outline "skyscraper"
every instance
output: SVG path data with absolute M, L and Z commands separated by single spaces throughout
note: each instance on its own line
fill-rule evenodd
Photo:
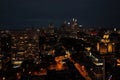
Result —
M 2 35 L 1 33 L 0 42 L 1 46 L 0 44 L 1 49 L 1 53 L 4 55 L 6 55 L 10 52 L 11 48 L 11 36 L 9 34 L 5 33 L 3 33 Z

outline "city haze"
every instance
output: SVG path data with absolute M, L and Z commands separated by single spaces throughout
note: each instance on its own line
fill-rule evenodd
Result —
M 0 25 L 3 26 L 10 28 L 12 27 L 16 28 L 33 25 L 46 26 L 50 23 L 53 22 L 55 25 L 60 26 L 64 20 L 65 20 L 69 21 L 70 19 L 76 17 L 74 18 L 78 19 L 78 23 L 83 25 L 92 26 L 92 25 L 95 26 L 114 27 L 112 26 L 118 27 L 120 22 L 120 13 L 119 9 L 120 7 L 117 1 L 115 0 L 114 1 L 112 0 L 75 0 L 38 0 L 1 0 L 0 3 Z

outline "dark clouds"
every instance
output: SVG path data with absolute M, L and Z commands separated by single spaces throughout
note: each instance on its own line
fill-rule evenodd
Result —
M 115 0 L 0 0 L 0 24 L 12 25 L 17 24 L 17 25 L 24 24 L 22 25 L 26 24 L 41 25 L 46 25 L 50 22 L 55 22 L 53 23 L 59 24 L 66 19 L 68 20 L 69 19 L 74 17 L 78 19 L 79 23 L 89 25 L 108 25 L 112 26 L 115 25 L 119 25 L 120 21 L 120 12 L 119 10 L 120 6 L 118 5 L 119 3 Z

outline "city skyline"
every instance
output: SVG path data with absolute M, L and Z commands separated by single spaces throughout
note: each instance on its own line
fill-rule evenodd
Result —
M 65 20 L 69 21 L 70 19 L 74 18 L 78 19 L 78 24 L 80 24 L 90 26 L 100 26 L 111 27 L 116 26 L 114 27 L 119 27 L 120 19 L 120 15 L 119 7 L 120 9 L 119 2 L 110 0 L 109 1 L 105 0 L 95 1 L 97 0 L 68 0 L 58 0 L 60 1 L 52 0 L 53 1 L 47 0 L 42 1 L 40 0 L 18 0 L 20 1 L 16 0 L 1 0 L 0 3 L 1 4 L 0 7 L 1 12 L 0 15 L 0 24 L 1 26 L 4 25 L 8 26 L 8 28 L 14 27 L 17 28 L 25 26 L 32 25 L 46 26 L 50 23 L 53 22 L 55 25 L 60 26 L 64 21 Z

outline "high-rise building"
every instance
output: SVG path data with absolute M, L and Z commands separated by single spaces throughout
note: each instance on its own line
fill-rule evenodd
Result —
M 24 60 L 25 58 L 23 57 L 28 57 L 30 55 L 37 55 L 39 50 L 38 49 L 38 43 L 39 45 L 37 37 L 37 31 L 33 30 L 23 30 L 21 31 L 13 31 L 11 32 L 12 40 L 12 45 L 11 46 L 12 50 L 11 48 L 12 52 L 13 60 L 17 60 L 15 59 L 20 60 Z
M 10 34 L 4 33 L 2 35 L 1 33 L 0 42 L 1 52 L 3 55 L 7 55 L 11 50 L 11 38 Z
M 115 43 L 109 39 L 109 34 L 105 34 L 101 40 L 101 41 L 97 43 L 97 51 L 101 53 L 99 54 L 103 54 L 114 53 L 115 51 Z

